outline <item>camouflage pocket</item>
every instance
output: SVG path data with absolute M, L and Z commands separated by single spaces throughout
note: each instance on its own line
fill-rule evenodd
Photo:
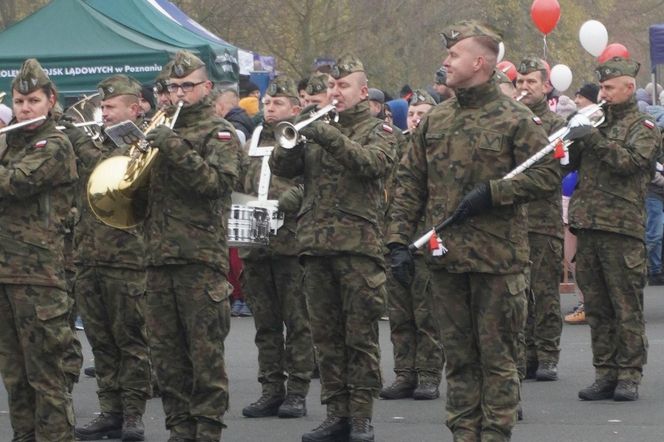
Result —
M 213 302 L 218 303 L 226 299 L 231 295 L 233 291 L 233 286 L 227 281 L 225 280 L 217 287 L 206 289 L 206 293 Z
M 39 297 L 35 306 L 35 312 L 37 317 L 42 321 L 46 321 L 69 313 L 73 303 L 73 300 L 69 297 L 65 291 L 54 289 L 50 290 L 45 290 Z
M 508 277 L 506 282 L 508 291 L 512 296 L 517 295 L 521 293 L 525 293 L 527 286 L 525 275 L 521 274 L 518 274 L 513 277 Z
M 372 275 L 364 275 L 368 286 L 371 288 L 378 288 L 382 285 L 386 283 L 387 279 L 387 276 L 385 272 L 381 270 L 380 272 Z
M 645 264 L 645 247 L 635 247 L 634 249 L 630 250 L 626 253 L 623 256 L 625 264 L 628 269 L 634 269 L 641 265 Z
M 131 297 L 139 297 L 145 295 L 146 291 L 146 287 L 145 284 L 138 283 L 132 282 L 127 282 L 126 285 L 126 293 Z

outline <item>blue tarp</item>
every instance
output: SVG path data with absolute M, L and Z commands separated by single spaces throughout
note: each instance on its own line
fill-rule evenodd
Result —
M 650 52 L 651 64 L 653 71 L 657 65 L 664 64 L 664 24 L 651 25 L 649 29 L 650 41 Z

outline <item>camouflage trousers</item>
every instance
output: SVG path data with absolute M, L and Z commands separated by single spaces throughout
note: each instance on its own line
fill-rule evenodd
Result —
M 529 233 L 530 259 L 530 288 L 531 294 L 528 298 L 528 318 L 526 324 L 525 337 L 527 350 L 526 355 L 527 360 L 531 361 L 559 363 L 560 339 L 562 332 L 562 320 L 559 289 L 562 266 L 563 245 L 561 239 L 535 233 Z
M 85 324 L 85 333 L 90 343 L 94 357 L 99 402 L 101 412 L 122 413 L 129 415 L 144 415 L 146 402 L 151 393 L 151 372 L 144 314 L 146 274 L 144 270 L 96 266 L 79 268 L 75 285 L 76 298 Z
M 305 296 L 302 290 L 302 269 L 297 257 L 283 256 L 276 256 L 264 259 L 244 261 L 243 290 L 252 312 L 256 329 L 255 342 L 258 348 L 259 378 L 264 393 L 275 395 L 294 394 L 306 397 L 308 392 L 313 368 L 313 347 Z M 287 378 L 287 389 L 283 386 Z M 286 336 L 284 340 L 284 325 L 286 330 Z
M 0 284 L 0 371 L 8 396 L 10 421 L 14 432 L 13 442 L 62 442 L 74 440 L 74 414 L 68 380 L 63 365 L 63 359 L 73 344 L 73 334 L 68 322 L 72 302 L 68 297 L 66 291 L 51 287 Z
M 355 255 L 338 255 L 334 256 L 304 256 L 304 286 L 310 317 L 313 340 L 318 350 L 321 385 L 321 402 L 327 405 L 327 415 L 343 417 L 371 417 L 373 413 L 373 398 L 377 396 L 382 384 L 380 368 L 380 351 L 378 339 L 378 321 L 384 310 L 386 273 L 375 260 L 368 257 Z
M 69 320 L 69 324 L 73 334 L 73 341 L 71 346 L 67 350 L 63 360 L 63 367 L 68 379 L 70 393 L 73 389 L 73 384 L 78 382 L 83 363 L 82 347 L 75 327 L 75 323 L 78 312 L 77 304 L 75 301 L 74 289 L 75 271 L 66 270 L 67 294 L 72 301 L 73 305 L 70 311 Z
M 415 255 L 415 275 L 413 283 L 409 290 L 405 288 L 393 278 L 391 272 L 387 272 L 388 307 L 391 341 L 393 345 L 394 363 L 394 370 L 397 375 L 405 377 L 415 382 L 419 380 L 428 379 L 438 384 L 441 379 L 445 358 L 439 335 L 438 325 L 431 310 L 430 275 L 423 256 Z
M 629 380 L 640 383 L 643 367 L 646 363 L 648 346 L 643 311 L 643 289 L 645 285 L 647 264 L 646 251 L 643 241 L 620 234 L 598 231 L 580 230 L 576 232 L 578 240 L 576 257 L 577 267 L 577 282 L 584 294 L 586 318 L 590 327 L 593 359 L 597 379 L 618 379 Z
M 526 299 L 526 281 L 523 274 L 499 275 L 476 273 L 453 274 L 441 269 L 431 269 L 431 290 L 435 315 L 438 319 L 446 358 L 447 402 L 447 425 L 453 432 L 455 442 L 470 442 L 509 441 L 516 418 L 516 412 L 520 398 L 520 384 L 516 366 L 519 348 L 518 337 L 524 326 L 527 308 Z
M 223 423 L 223 416 L 228 407 L 228 382 L 224 358 L 224 341 L 229 332 L 230 320 L 230 309 L 228 298 L 233 289 L 223 274 L 205 265 L 195 264 L 148 267 L 146 315 L 149 332 L 149 341 L 166 419 L 166 426 L 173 434 L 185 439 L 206 441 L 219 440 Z

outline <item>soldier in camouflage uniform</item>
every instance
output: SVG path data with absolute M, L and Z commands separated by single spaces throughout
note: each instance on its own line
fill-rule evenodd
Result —
M 298 261 L 298 243 L 295 233 L 296 224 L 294 214 L 285 214 L 284 224 L 270 240 L 268 248 L 248 248 L 239 250 L 244 263 L 243 288 L 252 311 L 256 328 L 256 344 L 258 348 L 259 378 L 262 388 L 262 394 L 259 400 L 244 408 L 242 412 L 245 417 L 260 417 L 277 415 L 282 418 L 306 416 L 305 398 L 308 392 L 313 366 L 313 350 L 305 297 L 301 287 L 302 269 Z M 261 129 L 254 131 L 253 137 L 259 137 L 259 141 L 252 140 L 250 144 L 262 148 L 275 146 L 274 127 L 281 121 L 292 120 L 300 111 L 297 89 L 293 80 L 285 76 L 279 76 L 269 86 L 263 101 L 265 121 Z M 246 194 L 259 195 L 259 184 L 265 168 L 270 168 L 261 156 L 253 156 L 250 149 L 250 163 L 246 174 L 243 178 L 243 189 Z M 268 198 L 275 199 L 295 185 L 296 180 L 273 176 L 269 181 Z M 287 330 L 284 341 L 284 325 Z
M 306 93 L 305 106 L 316 105 L 319 109 L 329 104 L 329 98 L 327 92 L 327 87 L 329 79 L 329 75 L 325 73 L 314 73 L 309 77 L 305 91 Z
M 647 355 L 647 342 L 643 312 L 643 289 L 646 277 L 645 226 L 645 192 L 662 145 L 659 131 L 646 115 L 639 112 L 634 98 L 635 80 L 639 67 L 637 62 L 616 57 L 602 64 L 596 69 L 600 82 L 600 99 L 607 102 L 604 122 L 579 144 L 570 149 L 569 170 L 579 170 L 579 184 L 570 201 L 569 214 L 570 229 L 578 238 L 576 258 L 577 268 L 577 282 L 584 294 L 586 318 L 590 326 L 595 376 L 595 382 L 578 393 L 583 400 L 613 399 L 619 401 L 632 401 L 638 399 L 638 389 Z
M 0 372 L 8 394 L 10 419 L 14 433 L 13 442 L 43 441 L 74 441 L 74 411 L 63 359 L 70 352 L 74 337 L 68 322 L 72 301 L 67 295 L 64 262 L 64 221 L 73 204 L 72 185 L 77 179 L 75 156 L 68 138 L 55 128 L 55 123 L 50 113 L 56 101 L 55 87 L 37 61 L 31 58 L 25 61 L 12 84 L 14 111 L 17 123 L 46 115 L 46 120 L 9 132 L 0 148 Z
M 331 98 L 338 101 L 339 123 L 314 122 L 300 131 L 308 141 L 289 150 L 279 147 L 273 151 L 269 166 L 274 174 L 288 178 L 304 175 L 304 200 L 297 217 L 297 235 L 303 250 L 301 255 L 304 266 L 304 288 L 310 312 L 312 335 L 319 352 L 323 403 L 327 405 L 327 418 L 319 427 L 303 436 L 302 441 L 327 441 L 350 435 L 350 441 L 374 441 L 372 422 L 373 400 L 381 387 L 378 336 L 378 320 L 384 310 L 386 276 L 383 257 L 381 225 L 384 207 L 383 180 L 387 178 L 396 160 L 395 140 L 392 129 L 381 121 L 371 117 L 367 100 L 367 80 L 362 63 L 353 56 L 347 55 L 340 58 L 332 70 L 328 91 Z
M 559 288 L 563 254 L 562 196 L 560 186 L 553 194 L 544 199 L 531 202 L 527 205 L 528 219 L 528 240 L 530 248 L 530 292 L 528 298 L 528 313 L 525 333 L 526 351 L 526 360 L 520 363 L 526 379 L 534 378 L 540 381 L 557 381 L 557 366 L 559 358 L 562 323 Z M 526 57 L 519 64 L 516 83 L 517 95 L 523 95 L 521 101 L 539 118 L 546 133 L 551 134 L 566 125 L 565 119 L 549 109 L 547 97 L 550 87 L 548 80 L 548 67 L 542 59 L 535 57 Z
M 82 440 L 97 440 L 106 437 L 131 441 L 144 439 L 142 416 L 151 391 L 151 373 L 144 315 L 146 282 L 144 257 L 145 251 L 142 228 L 119 229 L 109 226 L 97 219 L 87 203 L 87 183 L 91 173 L 100 162 L 112 156 L 128 155 L 129 145 L 118 146 L 107 136 L 97 145 L 84 134 L 73 138 L 81 177 L 78 191 L 80 220 L 75 229 L 74 247 L 77 270 L 75 290 L 78 305 L 85 323 L 85 331 L 93 352 L 101 413 L 89 423 L 76 429 L 76 437 Z M 124 75 L 116 75 L 98 84 L 103 122 L 106 127 L 130 120 L 141 126 L 140 83 Z
M 390 324 L 390 336 L 393 346 L 396 378 L 394 382 L 381 390 L 380 397 L 387 399 L 399 399 L 411 397 L 421 400 L 429 400 L 439 397 L 439 389 L 444 361 L 443 349 L 440 343 L 438 326 L 431 312 L 431 297 L 429 288 L 430 276 L 422 254 L 418 252 L 415 256 L 415 274 L 413 284 L 409 287 L 404 287 L 395 280 L 391 273 L 388 273 L 388 309 Z M 411 134 L 416 128 L 424 114 L 437 104 L 426 91 L 417 89 L 409 100 L 408 119 L 408 129 Z M 393 185 L 389 187 L 388 198 L 394 199 Z M 410 148 L 410 134 L 408 134 L 403 146 Z M 417 230 L 420 235 L 425 230 L 421 225 Z
M 149 330 L 149 342 L 156 371 L 171 442 L 188 441 L 220 441 L 224 414 L 228 406 L 228 383 L 224 361 L 224 341 L 229 331 L 230 317 L 229 296 L 233 289 L 228 281 L 227 214 L 231 204 L 230 194 L 238 177 L 238 153 L 240 145 L 232 125 L 216 116 L 209 95 L 213 84 L 208 79 L 204 63 L 189 51 L 181 51 L 176 54 L 169 77 L 168 87 L 173 103 L 182 102 L 183 107 L 173 129 L 163 125 L 149 132 L 146 138 L 160 151 L 150 174 L 148 201 L 148 216 L 144 224 L 148 264 L 146 317 Z
M 447 84 L 455 90 L 456 96 L 438 105 L 426 115 L 413 135 L 412 147 L 403 160 L 398 174 L 396 195 L 391 212 L 388 241 L 395 278 L 407 286 L 412 280 L 412 259 L 406 245 L 414 233 L 418 221 L 423 214 L 427 225 L 433 225 L 451 216 L 452 225 L 443 232 L 443 241 L 450 252 L 440 255 L 437 243 L 426 256 L 430 270 L 434 312 L 439 322 L 446 359 L 447 396 L 447 424 L 453 433 L 455 442 L 509 441 L 519 401 L 519 378 L 517 370 L 518 335 L 524 327 L 526 311 L 526 283 L 524 271 L 528 263 L 527 222 L 525 209 L 520 203 L 547 196 L 560 185 L 559 167 L 552 158 L 547 158 L 511 180 L 499 179 L 547 143 L 547 135 L 527 108 L 502 94 L 492 79 L 501 35 L 487 26 L 469 19 L 452 25 L 443 34 L 448 53 L 444 63 L 448 73 Z

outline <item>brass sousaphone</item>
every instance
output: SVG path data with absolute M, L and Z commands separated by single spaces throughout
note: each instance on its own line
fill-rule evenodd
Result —
M 146 215 L 146 206 L 138 194 L 139 189 L 143 188 L 147 183 L 150 171 L 158 152 L 158 148 L 149 146 L 146 140 L 142 137 L 132 139 L 125 143 L 131 145 L 128 156 L 113 156 L 99 163 L 92 173 L 87 184 L 87 197 L 90 208 L 98 219 L 109 226 L 121 229 L 131 228 L 142 222 Z M 171 112 L 160 110 L 153 117 L 144 132 L 147 133 L 159 126 L 166 125 L 172 129 L 184 102 L 179 102 L 176 108 L 170 108 Z

